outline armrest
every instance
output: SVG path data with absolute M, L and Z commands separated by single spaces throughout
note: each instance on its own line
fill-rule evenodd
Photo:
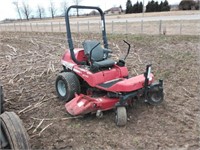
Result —
M 112 53 L 112 50 L 104 48 L 104 50 L 103 48 L 104 52 L 108 54 L 108 53 Z

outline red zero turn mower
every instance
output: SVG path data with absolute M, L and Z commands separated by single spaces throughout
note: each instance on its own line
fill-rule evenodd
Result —
M 21 150 L 29 150 L 30 148 L 29 141 L 29 137 L 26 130 L 25 129 L 22 122 L 18 116 L 13 112 L 4 112 L 4 108 L 3 106 L 4 100 L 2 87 L 0 84 L 0 124 L 1 128 L 0 133 L 0 149 L 4 149 Z
M 65 106 L 68 113 L 75 116 L 78 115 L 82 115 L 90 113 L 96 113 L 97 118 L 103 115 L 102 111 L 113 109 L 117 110 L 116 111 L 116 117 L 115 121 L 118 126 L 122 126 L 126 124 L 127 120 L 126 106 L 128 106 L 132 101 L 136 99 L 143 98 L 145 102 L 155 105 L 160 104 L 163 100 L 164 95 L 163 92 L 163 81 L 161 80 L 154 82 L 154 76 L 151 72 L 151 65 L 147 65 L 145 73 L 134 77 L 128 77 L 128 71 L 125 65 L 125 60 L 129 53 L 130 48 L 130 44 L 128 42 L 124 41 L 128 46 L 127 54 L 124 59 L 120 59 L 117 63 L 108 56 L 112 51 L 108 47 L 105 24 L 104 14 L 101 9 L 97 7 L 85 6 L 78 6 L 74 5 L 69 7 L 66 13 L 65 17 L 68 42 L 69 48 L 63 56 L 61 62 L 63 66 L 63 70 L 58 76 L 56 80 L 56 89 L 59 99 L 63 100 L 67 102 Z M 83 48 L 74 48 L 72 40 L 68 13 L 71 8 L 80 9 L 94 9 L 98 10 L 101 16 L 102 33 L 103 43 L 104 47 L 102 47 L 98 41 L 94 40 L 85 40 L 83 43 Z

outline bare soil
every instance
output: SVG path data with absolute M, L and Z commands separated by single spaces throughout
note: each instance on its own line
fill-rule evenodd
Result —
M 55 90 L 55 80 L 57 75 L 62 69 L 60 62 L 62 55 L 67 47 L 66 39 L 66 35 L 61 33 L 27 33 L 1 32 L 0 37 L 0 81 L 3 83 L 6 103 L 4 108 L 8 111 L 13 111 L 17 113 L 24 123 L 30 137 L 30 142 L 33 149 L 181 149 L 200 149 L 200 133 L 199 124 L 200 120 L 199 115 L 200 110 L 199 93 L 199 56 L 199 36 L 177 36 L 117 35 L 108 35 L 110 48 L 114 51 L 113 58 L 116 59 L 125 52 L 127 47 L 122 40 L 125 39 L 130 42 L 132 46 L 130 54 L 127 59 L 127 66 L 130 71 L 130 76 L 143 73 L 145 69 L 145 65 L 149 63 L 153 64 L 153 70 L 157 79 L 161 78 L 164 79 L 165 100 L 160 106 L 150 106 L 139 101 L 134 104 L 132 108 L 128 108 L 128 121 L 125 127 L 117 127 L 114 122 L 114 111 L 105 112 L 103 118 L 99 119 L 92 115 L 83 117 L 73 118 L 67 114 L 64 106 L 64 102 L 58 100 Z M 98 38 L 99 34 L 83 34 L 85 35 L 74 34 L 75 46 L 81 47 L 81 42 L 85 39 Z

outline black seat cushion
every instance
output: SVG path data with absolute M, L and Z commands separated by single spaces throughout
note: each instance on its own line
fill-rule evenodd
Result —
M 112 67 L 115 63 L 115 61 L 111 59 L 106 59 L 98 62 L 94 62 L 93 65 L 99 68 L 108 67 Z

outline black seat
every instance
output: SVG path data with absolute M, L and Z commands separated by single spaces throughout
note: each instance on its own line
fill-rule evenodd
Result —
M 102 48 L 98 41 L 94 40 L 87 40 L 83 42 L 83 46 L 85 55 L 89 58 L 90 58 L 90 53 L 92 54 L 91 58 L 92 63 L 91 66 L 92 67 L 96 69 L 94 70 L 102 68 L 107 68 L 112 67 L 115 63 L 115 61 L 111 59 L 108 58 L 108 54 L 112 52 L 112 51 L 108 49 Z M 92 53 L 91 52 L 92 49 Z

